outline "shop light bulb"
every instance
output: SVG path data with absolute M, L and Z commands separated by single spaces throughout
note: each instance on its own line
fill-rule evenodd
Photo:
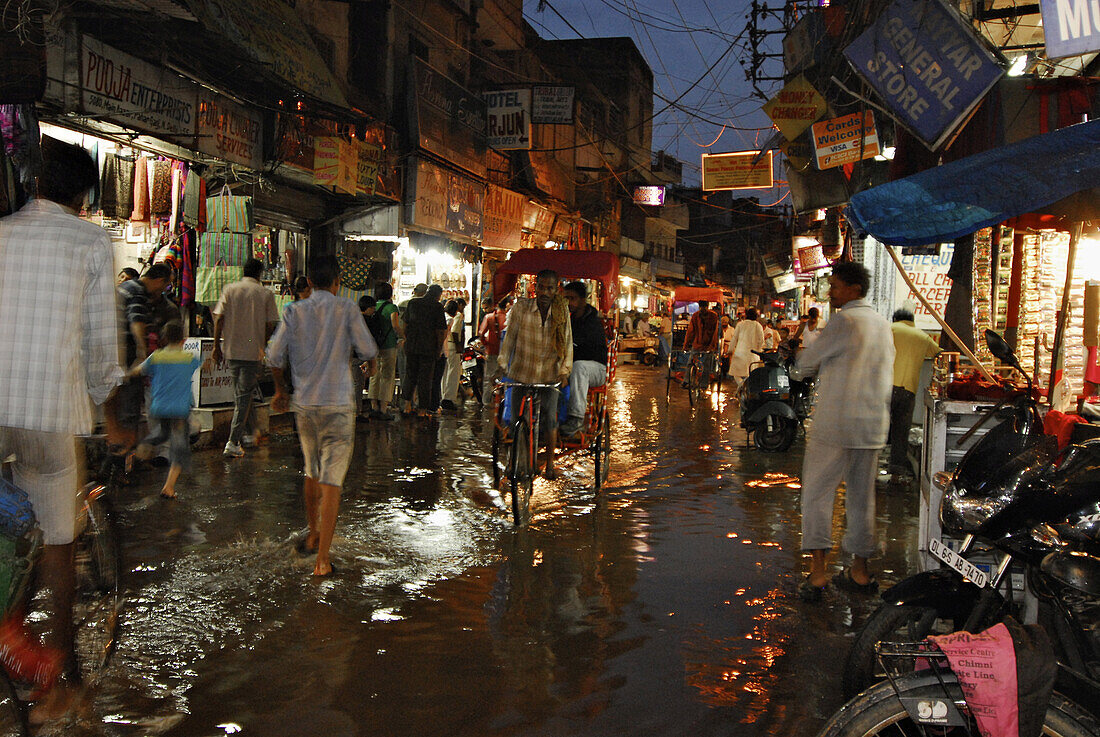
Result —
M 896 151 L 896 147 L 892 146 L 887 146 L 882 151 L 882 153 L 874 157 L 876 161 L 888 161 L 894 159 Z
M 1022 76 L 1025 72 L 1028 61 L 1028 57 L 1026 54 L 1022 54 L 1014 59 L 1006 74 L 1013 77 L 1018 76 Z

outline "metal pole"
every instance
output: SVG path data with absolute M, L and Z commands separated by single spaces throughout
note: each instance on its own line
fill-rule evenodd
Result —
M 1082 230 L 1082 222 L 1077 222 L 1071 229 L 1064 286 L 1055 334 L 1051 360 L 1051 366 L 1048 387 L 1048 405 L 1053 406 L 1055 385 L 1059 377 L 1059 368 L 1062 364 L 1061 357 L 1068 314 L 1077 246 Z

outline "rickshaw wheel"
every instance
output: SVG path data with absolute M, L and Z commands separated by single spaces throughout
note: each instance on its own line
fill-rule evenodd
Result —
M 532 494 L 534 473 L 529 445 L 530 432 L 526 420 L 521 418 L 513 426 L 513 437 L 509 449 L 508 465 L 514 524 L 518 527 L 526 525 L 530 515 L 530 499 Z
M 607 480 L 610 462 L 610 420 L 608 411 L 604 410 L 600 418 L 598 428 L 594 442 L 594 464 L 595 488 L 598 492 Z
M 657 355 L 654 353 L 643 353 L 641 361 L 642 364 L 648 366 L 654 366 L 657 362 Z

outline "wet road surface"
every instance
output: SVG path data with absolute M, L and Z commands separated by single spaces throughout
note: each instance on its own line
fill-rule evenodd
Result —
M 852 632 L 875 607 L 875 599 L 830 590 L 822 604 L 802 604 L 795 592 L 801 569 L 798 484 L 749 485 L 770 473 L 800 475 L 802 440 L 784 455 L 768 455 L 749 448 L 727 396 L 713 396 L 693 411 L 676 385 L 666 408 L 664 374 L 657 369 L 621 367 L 609 397 L 613 420 L 612 463 L 609 481 L 598 497 L 593 493 L 591 457 L 570 457 L 556 482 L 536 481 L 531 528 L 514 530 L 502 499 L 490 489 L 489 428 L 471 403 L 454 417 L 360 425 L 333 546 L 337 576 L 313 580 L 311 559 L 298 556 L 289 540 L 303 525 L 300 454 L 294 435 L 276 436 L 241 460 L 225 460 L 215 451 L 195 453 L 195 473 L 181 481 L 177 503 L 157 497 L 165 469 L 146 471 L 141 484 L 119 490 L 116 500 L 129 593 L 116 657 L 97 685 L 97 719 L 67 733 L 123 735 L 611 735 L 813 735 L 839 704 L 839 669 Z M 915 572 L 916 491 L 879 487 L 880 580 Z

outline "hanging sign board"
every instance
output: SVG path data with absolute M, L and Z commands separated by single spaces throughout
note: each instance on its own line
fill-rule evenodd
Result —
M 1079 55 L 1100 50 L 1100 10 L 1091 0 L 1040 0 L 1044 31 L 1046 56 L 1051 59 Z
M 85 35 L 82 39 L 81 95 L 85 112 L 99 115 L 145 133 L 160 137 L 184 136 L 191 137 L 196 133 L 198 86 L 165 69 L 155 67 L 137 58 L 119 51 Z
M 1005 71 L 998 61 L 954 11 L 939 0 L 894 0 L 866 30 L 843 51 L 853 67 L 882 98 L 903 124 L 931 149 L 936 150 L 946 144 Z
M 418 59 L 413 61 L 412 72 L 413 88 L 410 100 L 412 121 L 415 125 L 417 145 L 481 177 L 486 175 L 486 109 L 484 100 Z
M 263 118 L 259 111 L 247 108 L 225 97 L 203 89 L 199 96 L 197 139 L 195 149 L 224 160 L 241 164 L 255 170 L 260 170 L 263 164 L 262 145 Z
M 356 190 L 356 194 L 364 194 L 371 195 L 375 194 L 382 157 L 382 150 L 380 146 L 360 141 L 355 143 L 358 150 Z
M 789 141 L 793 141 L 814 122 L 823 116 L 829 108 L 823 96 L 800 74 L 785 85 L 781 91 L 761 108 L 768 115 L 785 138 Z
M 485 186 L 475 180 L 434 164 L 424 159 L 415 159 L 415 165 L 409 168 L 409 185 L 406 190 L 406 222 L 412 226 L 440 232 L 468 243 L 476 241 L 482 237 L 484 205 L 486 191 Z
M 954 243 L 946 243 L 939 246 L 938 253 L 928 254 L 902 252 L 899 256 L 904 269 L 914 284 L 928 301 L 941 315 L 945 314 L 952 283 L 948 277 L 954 250 Z M 903 279 L 899 278 L 895 280 L 895 309 L 907 303 L 913 308 L 916 327 L 926 330 L 940 330 L 941 326 L 911 291 Z
M 747 151 L 732 153 L 702 155 L 702 189 L 710 191 L 721 190 L 764 189 L 773 187 L 773 171 L 772 152 Z
M 824 254 L 821 244 L 797 247 L 799 269 L 802 273 L 828 268 L 831 264 Z
M 780 294 L 797 288 L 798 284 L 795 275 L 793 271 L 787 271 L 776 277 L 772 277 L 773 288 L 776 293 Z
M 527 197 L 517 192 L 489 183 L 484 202 L 484 219 L 482 241 L 482 248 L 515 251 L 522 247 L 522 230 L 524 222 L 524 213 Z
M 571 125 L 574 121 L 574 108 L 575 88 L 570 86 L 535 85 L 532 91 L 532 122 L 538 124 L 558 124 Z
M 487 142 L 489 147 L 498 150 L 508 150 L 531 149 L 531 90 L 525 88 L 487 92 L 482 95 L 486 103 L 487 125 Z
M 812 127 L 812 135 L 814 144 L 817 169 L 823 170 L 875 156 L 881 153 L 873 113 L 869 109 L 861 115 L 856 113 L 815 123 Z
M 664 186 L 656 185 L 645 185 L 643 186 L 635 186 L 633 194 L 633 201 L 635 204 L 648 206 L 663 206 L 665 201 L 666 190 Z
M 330 187 L 337 191 L 355 195 L 358 177 L 358 149 L 350 142 L 336 136 L 326 136 L 314 138 L 314 184 Z

